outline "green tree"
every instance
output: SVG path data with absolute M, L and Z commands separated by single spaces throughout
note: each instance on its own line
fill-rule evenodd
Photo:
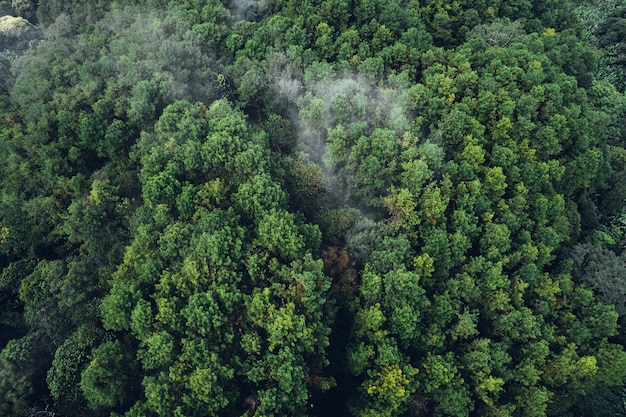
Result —
M 132 357 L 128 349 L 118 341 L 106 341 L 92 351 L 91 360 L 80 376 L 80 387 L 91 408 L 96 409 L 100 407 L 113 407 L 123 402 L 128 395 L 129 379 L 132 378 L 134 365 Z

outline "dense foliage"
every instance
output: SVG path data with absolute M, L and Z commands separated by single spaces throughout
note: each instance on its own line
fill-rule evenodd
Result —
M 626 332 L 625 200 L 626 196 L 625 6 L 624 2 L 367 0 L 187 1 L 13 1 L 13 11 L 39 25 L 45 38 L 30 42 L 27 52 L 1 54 L 5 76 L 0 101 L 0 415 L 13 416 L 423 416 L 626 416 Z

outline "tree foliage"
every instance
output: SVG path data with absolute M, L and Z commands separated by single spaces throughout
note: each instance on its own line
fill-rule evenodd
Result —
M 141 2 L 13 2 L 15 11 L 38 22 L 45 36 L 20 56 L 0 51 L 3 74 L 12 71 L 0 93 L 0 414 L 17 416 L 43 409 L 63 415 L 130 416 L 286 416 L 315 415 L 392 416 L 595 416 L 621 413 L 626 364 L 624 324 L 623 205 L 626 194 L 622 52 L 623 4 L 521 0 L 513 2 L 334 0 Z

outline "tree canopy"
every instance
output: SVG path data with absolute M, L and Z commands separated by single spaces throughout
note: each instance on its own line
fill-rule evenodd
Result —
M 623 2 L 351 0 L 44 2 L 26 1 L 0 2 L 0 9 L 29 20 L 41 30 L 41 38 L 12 47 L 16 31 L 0 30 L 0 141 L 0 414 L 10 416 L 315 416 L 556 417 L 626 415 L 625 251 L 626 147 Z

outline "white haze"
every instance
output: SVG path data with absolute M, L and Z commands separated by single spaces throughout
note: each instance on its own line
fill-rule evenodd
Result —
M 282 61 L 278 66 L 268 65 L 281 71 L 269 71 L 267 79 L 269 86 L 288 103 L 288 114 L 297 130 L 297 138 L 300 151 L 306 153 L 309 159 L 319 165 L 325 176 L 325 182 L 331 198 L 336 206 L 351 209 L 355 225 L 347 233 L 347 245 L 355 257 L 364 262 L 379 236 L 379 226 L 373 219 L 377 217 L 363 201 L 353 196 L 357 185 L 343 166 L 338 166 L 327 153 L 327 140 L 328 130 L 340 126 L 347 132 L 351 132 L 355 141 L 360 134 L 369 135 L 376 127 L 383 127 L 394 131 L 399 138 L 411 130 L 413 117 L 409 109 L 408 96 L 408 88 L 399 82 L 375 84 L 357 73 L 345 71 L 338 74 L 327 64 L 321 64 L 305 72 L 300 80 L 296 71 Z M 318 118 L 307 117 L 307 108 L 314 102 L 320 106 L 319 113 L 314 113 Z M 346 146 L 344 162 L 348 158 L 351 146 Z
M 368 133 L 377 126 L 394 130 L 399 137 L 411 129 L 411 116 L 408 106 L 407 89 L 391 83 L 376 85 L 358 74 L 346 71 L 336 74 L 330 67 L 322 64 L 320 68 L 305 72 L 302 83 L 288 66 L 280 65 L 281 69 L 280 73 L 268 74 L 268 83 L 272 89 L 288 102 L 289 116 L 297 130 L 297 137 L 300 150 L 321 167 L 331 183 L 335 182 L 336 166 L 326 154 L 328 129 L 341 125 L 346 131 L 350 131 L 356 124 L 365 124 Z M 321 106 L 321 111 L 314 114 L 320 117 L 306 118 L 307 107 L 314 101 Z

